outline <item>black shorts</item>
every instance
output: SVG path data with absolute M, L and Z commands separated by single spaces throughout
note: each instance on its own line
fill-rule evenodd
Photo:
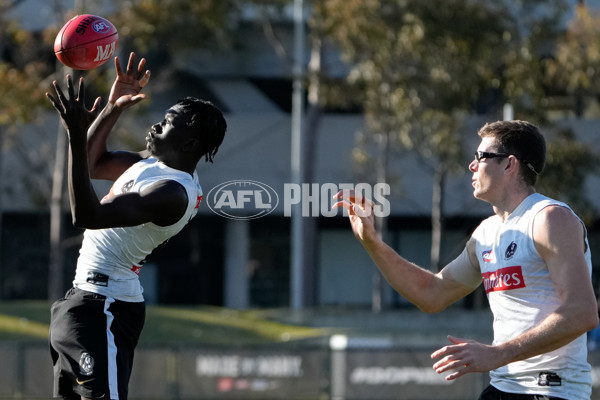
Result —
M 508 393 L 501 391 L 497 389 L 494 386 L 490 385 L 480 394 L 479 400 L 564 400 L 556 397 L 551 397 L 543 395 L 534 395 L 518 394 Z
M 101 295 L 72 288 L 65 294 L 64 298 L 58 300 L 52 305 L 49 343 L 54 367 L 54 396 L 79 400 L 81 396 L 94 399 L 126 400 L 133 361 L 134 351 L 144 324 L 145 314 L 145 303 L 141 302 L 134 303 L 115 300 Z

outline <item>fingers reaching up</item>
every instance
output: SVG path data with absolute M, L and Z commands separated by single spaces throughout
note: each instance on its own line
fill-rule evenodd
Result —
M 339 208 L 345 208 L 351 216 L 354 215 L 361 217 L 367 217 L 373 214 L 375 203 L 369 199 L 363 196 L 361 193 L 354 190 L 341 190 L 333 196 L 333 200 L 339 200 L 332 205 L 332 209 Z
M 84 79 L 80 77 L 78 89 L 76 95 L 71 75 L 66 75 L 67 94 L 66 96 L 56 80 L 53 83 L 56 97 L 47 92 L 46 95 L 59 115 L 64 126 L 69 133 L 82 132 L 86 132 L 88 127 L 95 119 L 99 111 L 100 97 L 96 98 L 92 108 L 88 110 L 85 104 L 85 86 Z
M 146 59 L 142 57 L 136 67 L 135 53 L 131 51 L 125 72 L 122 69 L 119 58 L 115 56 L 115 68 L 117 76 L 110 93 L 109 99 L 109 103 L 114 104 L 122 108 L 127 108 L 143 99 L 147 96 L 139 92 L 148 84 L 151 74 L 150 70 L 145 70 Z

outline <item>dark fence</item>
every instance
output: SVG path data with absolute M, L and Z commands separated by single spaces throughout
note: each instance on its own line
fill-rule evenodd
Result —
M 325 348 L 314 346 L 232 348 L 163 347 L 157 348 L 143 347 L 138 349 L 130 385 L 130 399 L 223 399 L 343 400 L 411 399 L 475 399 L 488 381 L 487 374 L 471 374 L 449 383 L 433 371 L 430 355 L 434 348 L 398 348 L 376 339 L 348 339 L 332 340 L 332 346 Z M 50 399 L 52 394 L 52 367 L 47 347 L 38 343 L 33 344 L 0 342 L 0 398 L 21 399 Z M 593 367 L 594 399 L 600 399 L 600 352 L 592 352 L 589 357 Z

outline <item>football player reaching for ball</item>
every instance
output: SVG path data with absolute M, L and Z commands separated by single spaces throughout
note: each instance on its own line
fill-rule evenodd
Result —
M 131 52 L 126 71 L 121 70 L 119 59 L 115 57 L 116 79 L 109 94 L 108 103 L 100 112 L 98 99 L 90 111 L 84 104 L 85 85 L 81 78 L 76 92 L 70 75 L 66 76 L 67 94 L 54 81 L 55 95 L 46 94 L 57 112 L 67 132 L 69 143 L 68 184 L 73 225 L 85 229 L 72 288 L 51 307 L 50 344 L 54 367 L 54 396 L 72 399 L 115 399 L 126 400 L 134 353 L 144 323 L 145 313 L 143 293 L 138 276 L 147 257 L 152 251 L 178 232 L 196 215 L 202 195 L 196 172 L 197 165 L 202 158 L 211 162 L 223 140 L 227 126 L 221 111 L 209 102 L 192 97 L 183 98 L 167 110 L 163 120 L 153 125 L 146 133 L 147 148 L 139 152 L 107 150 L 107 138 L 122 112 L 145 98 L 141 91 L 148 82 L 151 73 L 145 69 L 145 58 L 135 68 L 135 55 Z M 100 201 L 96 195 L 90 180 L 95 178 L 115 181 L 109 193 Z

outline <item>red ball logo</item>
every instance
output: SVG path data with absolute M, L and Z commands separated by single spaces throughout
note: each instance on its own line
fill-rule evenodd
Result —
M 97 67 L 103 64 L 113 56 L 116 50 L 118 43 L 118 34 L 116 28 L 107 20 L 98 16 L 86 14 L 76 16 L 66 23 L 57 35 L 54 45 L 54 50 L 57 57 L 63 64 L 71 68 L 81 70 L 89 70 Z

